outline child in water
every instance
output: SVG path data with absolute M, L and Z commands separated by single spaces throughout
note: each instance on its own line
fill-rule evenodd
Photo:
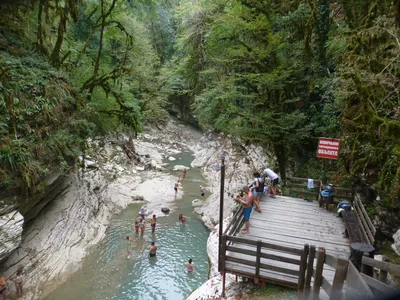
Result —
M 189 259 L 187 265 L 186 263 L 185 268 L 189 274 L 190 273 L 191 273 L 195 271 L 194 264 L 193 266 L 192 259 Z
M 137 235 L 139 232 L 139 223 L 136 219 L 135 222 L 135 231 Z
M 180 213 L 179 218 L 178 220 L 182 223 L 180 224 L 185 224 L 186 222 L 186 217 L 181 214 Z
M 127 255 L 129 258 L 130 254 L 132 245 L 133 242 L 132 239 L 128 236 L 126 236 L 125 240 L 127 248 Z

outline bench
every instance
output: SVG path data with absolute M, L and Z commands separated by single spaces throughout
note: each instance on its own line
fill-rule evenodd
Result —
M 345 225 L 345 236 L 349 238 L 351 243 L 366 243 L 365 239 L 361 230 L 358 220 L 353 211 L 343 211 L 342 213 L 341 211 L 342 218 Z

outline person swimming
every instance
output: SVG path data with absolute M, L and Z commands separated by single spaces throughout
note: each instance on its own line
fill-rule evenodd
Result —
M 182 223 L 180 224 L 185 224 L 186 222 L 186 217 L 181 214 L 179 214 L 179 218 L 177 219 Z
M 145 206 L 141 207 L 140 211 L 140 215 L 143 220 L 145 219 L 145 211 L 144 207 Z
M 156 256 L 157 246 L 156 247 L 155 242 L 151 242 L 151 244 L 149 254 L 150 257 L 154 257 Z
M 190 273 L 195 271 L 194 264 L 193 266 L 192 259 L 189 259 L 187 264 L 185 266 L 186 271 Z

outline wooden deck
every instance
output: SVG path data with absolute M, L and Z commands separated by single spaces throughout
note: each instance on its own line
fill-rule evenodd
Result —
M 236 237 L 254 240 L 286 247 L 302 249 L 307 244 L 325 248 L 326 252 L 333 256 L 348 259 L 350 252 L 348 239 L 343 236 L 344 226 L 343 221 L 332 213 L 319 207 L 316 201 L 309 202 L 302 199 L 280 196 L 275 199 L 264 196 L 261 202 L 261 214 L 253 209 L 250 219 L 250 232 L 245 234 L 238 233 Z M 260 269 L 260 278 L 266 281 L 279 284 L 285 282 L 285 286 L 296 287 L 299 276 L 299 263 L 294 262 L 299 259 L 299 255 L 289 253 L 279 250 L 265 249 L 260 259 L 261 264 L 268 265 L 268 269 Z M 226 262 L 225 269 L 229 272 L 239 275 L 254 274 L 256 266 L 240 264 L 238 260 L 255 261 L 255 256 L 250 254 L 258 249 L 255 245 L 244 244 L 236 242 L 230 246 L 240 249 L 249 254 L 230 251 L 228 245 L 226 255 L 230 257 Z M 327 281 L 332 282 L 336 271 L 325 263 L 323 273 Z M 279 272 L 281 268 L 285 269 L 285 273 Z M 281 257 L 277 261 L 276 256 Z M 316 267 L 316 260 L 313 265 Z

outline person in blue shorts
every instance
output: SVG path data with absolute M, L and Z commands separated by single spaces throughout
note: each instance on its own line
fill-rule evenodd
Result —
M 245 229 L 242 230 L 242 233 L 247 233 L 249 232 L 250 222 L 249 224 L 250 215 L 252 210 L 253 198 L 252 192 L 250 190 L 248 186 L 244 186 L 243 189 L 243 193 L 244 193 L 243 197 L 239 196 L 237 196 L 237 200 L 240 201 L 241 204 L 243 208 L 243 219 L 245 223 Z

